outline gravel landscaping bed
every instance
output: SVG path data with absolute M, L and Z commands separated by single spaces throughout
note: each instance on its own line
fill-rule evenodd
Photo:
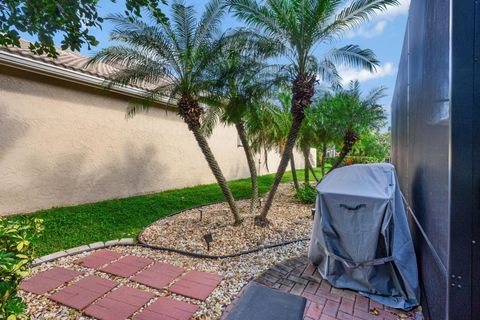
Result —
M 152 292 L 156 297 L 163 296 L 169 296 L 175 299 L 186 301 L 198 305 L 199 309 L 194 315 L 193 319 L 219 319 L 224 310 L 235 298 L 243 287 L 251 280 L 275 264 L 287 259 L 306 253 L 308 242 L 304 241 L 277 248 L 264 250 L 254 253 L 226 259 L 198 259 L 179 254 L 154 250 L 137 246 L 124 246 L 112 247 L 111 249 L 126 255 L 130 254 L 152 259 L 158 262 L 164 262 L 191 270 L 207 271 L 222 275 L 224 279 L 208 298 L 203 302 L 173 294 L 166 290 L 156 290 L 124 278 L 118 277 L 74 264 L 74 261 L 91 253 L 86 253 L 65 257 L 52 262 L 43 263 L 32 269 L 32 275 L 56 266 L 63 267 L 83 272 L 84 276 L 93 274 L 108 279 L 117 281 L 122 284 Z M 74 310 L 60 305 L 48 299 L 51 294 L 39 295 L 28 293 L 20 290 L 19 293 L 27 303 L 27 312 L 31 319 L 90 319 Z M 55 292 L 63 288 L 61 285 Z
M 271 223 L 267 228 L 261 228 L 254 225 L 254 217 L 248 214 L 249 204 L 248 200 L 237 201 L 238 206 L 244 220 L 240 226 L 233 226 L 230 212 L 227 203 L 215 204 L 185 211 L 179 214 L 159 220 L 145 229 L 139 237 L 140 241 L 149 244 L 207 255 L 226 255 L 253 249 L 262 246 L 310 237 L 312 225 L 311 212 L 312 205 L 305 205 L 295 200 L 293 187 L 289 184 L 281 184 L 268 216 Z M 204 239 L 204 234 L 212 233 L 213 241 L 208 252 Z M 202 219 L 200 219 L 200 210 L 202 210 Z

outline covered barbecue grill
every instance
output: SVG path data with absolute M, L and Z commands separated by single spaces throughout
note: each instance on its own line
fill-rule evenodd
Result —
M 309 251 L 309 258 L 318 268 L 319 273 L 335 287 L 352 289 L 390 307 L 408 310 L 419 304 L 419 290 L 416 258 L 403 204 L 394 168 L 391 164 L 370 164 L 366 165 L 354 165 L 337 169 L 328 174 L 317 187 L 316 211 Z

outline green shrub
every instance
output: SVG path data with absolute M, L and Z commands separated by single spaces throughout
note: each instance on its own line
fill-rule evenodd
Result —
M 25 219 L 17 221 L 7 220 L 4 218 L 0 218 L 0 319 L 15 320 L 22 316 L 25 309 L 25 305 L 21 298 L 17 296 L 17 288 L 21 280 L 29 274 L 29 269 L 33 254 L 33 243 L 43 228 L 41 219 Z
M 317 194 L 316 189 L 308 185 L 304 185 L 295 195 L 296 198 L 301 202 L 306 204 L 310 204 L 315 203 Z
M 383 162 L 378 159 L 374 157 L 361 156 L 357 156 L 347 155 L 342 162 L 339 167 L 346 166 L 354 164 L 363 164 L 374 163 Z M 332 165 L 337 161 L 338 157 L 333 157 L 331 158 L 327 158 L 326 160 L 326 164 Z
M 346 158 L 352 159 L 351 160 L 352 164 L 360 164 L 377 163 L 382 161 L 378 161 L 380 160 L 374 157 L 360 156 L 350 156 Z

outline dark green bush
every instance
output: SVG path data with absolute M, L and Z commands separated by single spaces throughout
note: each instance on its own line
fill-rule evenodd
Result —
M 296 198 L 301 202 L 306 204 L 310 204 L 315 203 L 317 194 L 316 189 L 308 185 L 304 185 L 295 195 Z
M 347 159 L 351 159 L 352 164 L 364 164 L 382 162 L 377 159 L 378 158 L 373 157 L 363 156 L 349 156 L 351 157 L 347 157 Z
M 17 288 L 21 280 L 29 274 L 29 268 L 34 254 L 33 249 L 33 243 L 37 238 L 38 234 L 43 230 L 41 219 L 24 219 L 16 221 L 8 220 L 0 217 L 0 319 L 15 320 L 22 316 L 25 309 L 25 305 L 21 298 L 17 296 Z
M 345 158 L 340 166 L 341 167 L 342 166 L 354 164 L 363 164 L 374 163 L 383 162 L 378 159 L 374 157 L 360 156 L 350 156 L 350 155 L 346 157 Z M 331 158 L 327 158 L 326 160 L 326 164 L 332 165 L 337 161 L 338 157 L 333 157 Z

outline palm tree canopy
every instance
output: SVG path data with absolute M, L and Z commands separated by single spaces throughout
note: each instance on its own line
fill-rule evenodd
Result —
M 258 152 L 263 149 L 268 150 L 277 149 L 281 154 L 283 152 L 285 144 L 291 124 L 292 118 L 290 111 L 292 96 L 290 92 L 284 89 L 283 89 L 278 93 L 276 102 L 267 101 L 257 104 L 252 108 L 252 112 L 248 113 L 246 123 L 246 127 L 251 143 L 253 149 Z
M 171 6 L 170 20 L 166 24 L 150 23 L 140 19 L 118 15 L 112 15 L 107 18 L 116 26 L 111 33 L 111 39 L 122 43 L 102 50 L 92 58 L 92 63 L 102 62 L 117 66 L 119 70 L 111 77 L 110 84 L 139 86 L 147 84 L 151 88 L 141 104 L 133 104 L 129 110 L 129 115 L 133 115 L 137 112 L 149 107 L 150 103 L 162 97 L 167 96 L 174 98 L 181 96 L 190 96 L 197 99 L 203 94 L 207 93 L 212 81 L 205 72 L 216 60 L 223 42 L 223 35 L 220 31 L 221 20 L 225 13 L 225 7 L 222 0 L 211 0 L 206 6 L 203 14 L 198 20 L 193 6 L 187 5 L 181 0 L 174 0 Z
M 271 39 L 280 49 L 278 53 L 289 58 L 291 68 L 296 74 L 315 73 L 327 80 L 335 80 L 338 76 L 336 65 L 341 64 L 353 67 L 358 67 L 373 71 L 378 63 L 373 52 L 367 49 L 362 49 L 355 45 L 348 45 L 341 48 L 331 49 L 321 58 L 315 56 L 314 49 L 321 43 L 342 35 L 346 31 L 357 26 L 368 19 L 378 11 L 386 10 L 389 5 L 398 5 L 398 0 L 354 0 L 346 5 L 344 0 L 229 0 L 228 2 L 235 16 L 243 20 L 250 26 L 255 29 L 255 34 L 260 33 L 266 38 Z
M 343 135 L 348 129 L 352 129 L 359 134 L 366 130 L 378 129 L 385 125 L 386 117 L 384 107 L 380 104 L 380 100 L 386 96 L 386 87 L 373 88 L 364 98 L 361 94 L 359 81 L 351 81 L 348 89 L 340 89 L 333 95 L 326 95 L 321 103 L 328 105 L 333 115 L 331 120 L 339 132 L 339 135 Z
M 275 52 L 267 45 L 263 46 L 261 42 L 257 42 L 254 48 L 250 47 L 251 43 L 244 42 L 241 32 L 236 32 L 224 38 L 224 44 L 218 61 L 207 71 L 209 78 L 214 80 L 210 89 L 210 94 L 200 101 L 207 103 L 208 107 L 204 115 L 202 123 L 203 129 L 206 134 L 211 134 L 214 127 L 219 121 L 228 124 L 236 124 L 244 121 L 247 112 L 251 112 L 259 103 L 267 100 L 272 94 L 278 83 L 282 82 L 284 73 L 275 65 L 270 64 L 266 61 Z

